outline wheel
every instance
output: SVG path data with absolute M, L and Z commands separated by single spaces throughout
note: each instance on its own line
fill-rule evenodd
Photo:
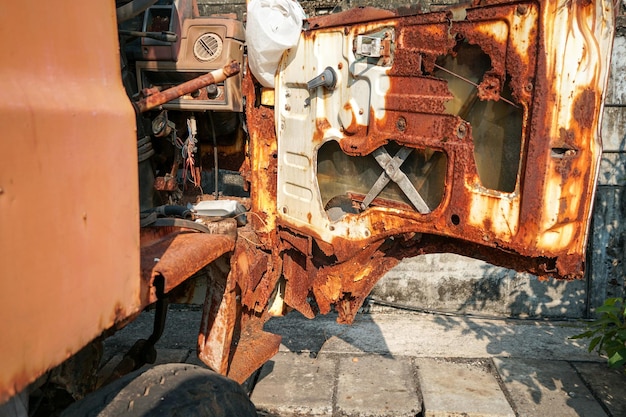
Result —
M 62 413 L 60 417 L 76 417 L 80 416 L 103 417 L 126 416 L 130 417 L 149 416 L 197 416 L 224 417 L 228 416 L 257 417 L 255 408 L 243 389 L 238 383 L 207 369 L 195 365 L 175 363 L 155 366 L 145 371 L 140 370 L 132 373 L 102 388 L 70 406 Z

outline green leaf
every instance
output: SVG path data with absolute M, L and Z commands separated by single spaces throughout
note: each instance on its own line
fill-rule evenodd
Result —
M 604 315 L 600 319 L 596 321 L 595 325 L 600 327 L 604 327 L 613 326 L 619 325 L 619 321 L 616 316 Z
M 619 351 L 614 353 L 608 360 L 608 363 L 610 367 L 615 368 L 622 366 L 626 363 L 626 348 L 624 348 Z
M 596 312 L 599 313 L 614 313 L 620 310 L 619 309 L 619 308 L 613 305 L 606 305 L 606 304 L 597 308 L 596 307 Z
M 577 339 L 590 338 L 595 334 L 599 331 L 598 330 L 592 331 L 593 330 L 589 330 L 587 331 L 570 337 L 570 339 Z
M 592 352 L 594 349 L 602 339 L 602 336 L 597 336 L 591 340 L 588 350 L 590 352 Z

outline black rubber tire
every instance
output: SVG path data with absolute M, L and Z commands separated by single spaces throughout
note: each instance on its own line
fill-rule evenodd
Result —
M 70 406 L 62 413 L 60 417 L 104 417 L 125 416 L 129 417 L 150 416 L 168 416 L 253 417 L 257 416 L 255 408 L 243 389 L 238 383 L 207 369 L 194 365 L 173 363 L 153 367 L 144 371 L 140 370 L 130 374 L 102 388 Z

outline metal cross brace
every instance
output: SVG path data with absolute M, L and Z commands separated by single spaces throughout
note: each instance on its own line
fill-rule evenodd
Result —
M 405 194 L 420 214 L 427 214 L 431 211 L 421 196 L 405 174 L 399 168 L 414 149 L 403 146 L 392 159 L 390 155 L 382 145 L 372 153 L 377 162 L 384 170 L 365 197 L 361 205 L 362 209 L 366 209 L 369 205 L 384 188 L 391 181 L 395 182 Z

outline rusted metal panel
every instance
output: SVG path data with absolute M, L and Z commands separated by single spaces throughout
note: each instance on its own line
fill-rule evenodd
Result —
M 255 315 L 245 315 L 240 328 L 238 343 L 231 357 L 231 364 L 227 374 L 231 378 L 241 383 L 245 381 L 264 363 L 278 353 L 281 339 L 281 336 L 266 332 L 262 330 L 264 323 L 270 318 L 266 315 L 257 316 Z
M 362 10 L 341 16 L 312 20 L 299 45 L 283 60 L 277 82 L 276 115 L 278 142 L 278 216 L 282 223 L 333 246 L 336 255 L 343 259 L 372 242 L 403 233 L 415 232 L 442 235 L 508 251 L 523 258 L 546 257 L 545 269 L 538 274 L 567 278 L 581 277 L 589 215 L 600 152 L 599 121 L 610 56 L 613 23 L 610 2 L 519 2 L 495 1 L 480 6 L 430 14 L 382 19 L 374 13 L 372 22 Z M 321 187 L 336 187 L 337 178 L 319 178 L 319 160 L 324 145 L 335 140 L 347 156 L 366 156 L 393 141 L 401 146 L 442 152 L 448 157 L 442 199 L 425 214 L 383 205 L 347 213 L 337 222 L 328 218 L 326 203 L 319 198 Z M 336 87 L 309 90 L 306 83 L 324 68 L 333 68 L 338 78 Z M 390 56 L 357 50 L 359 42 L 391 38 Z M 501 113 L 487 128 L 481 111 Z M 517 128 L 518 132 L 511 149 L 506 143 Z M 503 132 L 500 139 L 492 137 L 497 129 Z M 484 70 L 475 69 L 483 59 Z
M 204 304 L 201 326 L 198 338 L 198 356 L 209 367 L 242 383 L 266 361 L 278 352 L 281 337 L 263 331 L 263 325 L 269 318 L 267 311 L 259 313 L 242 303 L 242 285 L 246 285 L 248 279 L 260 275 L 264 276 L 266 282 L 273 283 L 279 277 L 272 273 L 273 268 L 268 268 L 265 274 L 250 255 L 256 253 L 244 245 L 238 245 L 231 258 L 230 266 L 219 262 L 209 266 L 211 280 Z M 261 307 L 265 309 L 269 295 L 263 303 L 263 291 L 254 300 L 255 304 L 261 302 Z
M 152 284 L 156 276 L 162 276 L 164 280 L 164 292 L 168 293 L 188 278 L 223 255 L 233 250 L 235 245 L 235 240 L 232 235 L 195 232 L 179 228 L 167 228 L 142 228 L 141 261 L 142 291 L 142 304 L 147 305 L 155 302 L 157 298 L 155 290 Z M 159 238 L 155 240 L 155 233 Z
M 252 189 L 253 226 L 258 235 L 256 251 L 281 259 L 284 280 L 273 280 L 277 296 L 273 299 L 310 316 L 336 309 L 342 322 L 349 323 L 376 281 L 403 257 L 436 252 L 455 252 L 537 275 L 571 279 L 582 277 L 585 245 L 600 149 L 599 122 L 610 57 L 613 27 L 611 3 L 607 1 L 573 2 L 531 2 L 491 1 L 434 13 L 403 16 L 365 9 L 310 20 L 297 48 L 292 49 L 280 65 L 273 109 L 257 101 L 250 74 L 244 79 L 251 154 L 242 170 Z M 401 192 L 406 189 L 394 171 L 407 165 L 406 175 L 417 192 L 430 197 L 428 209 L 420 211 Z M 331 71 L 336 82 L 310 89 L 308 82 L 324 71 Z M 269 277 L 256 272 L 257 277 L 238 277 L 236 282 L 253 281 L 262 287 Z M 378 196 L 376 178 L 396 189 Z M 378 164 L 371 157 L 375 152 L 391 156 Z M 411 161 L 402 148 L 411 148 L 415 155 Z M 363 192 L 363 181 L 370 181 Z
M 135 114 L 122 86 L 116 28 L 114 2 L 54 2 L 4 3 L 0 21 L 0 49 L 3 55 L 0 82 L 0 122 L 3 127 L 0 162 L 0 404 L 49 368 L 62 362 L 115 322 L 136 312 L 140 305 L 139 252 L 139 230 Z
M 235 329 L 238 324 L 238 309 L 236 289 L 235 284 L 229 276 L 229 268 L 228 264 L 217 263 L 209 267 L 212 284 L 208 288 L 204 304 L 200 331 L 198 337 L 198 357 L 212 369 L 224 375 L 228 372 L 232 349 L 238 339 L 233 340 Z

